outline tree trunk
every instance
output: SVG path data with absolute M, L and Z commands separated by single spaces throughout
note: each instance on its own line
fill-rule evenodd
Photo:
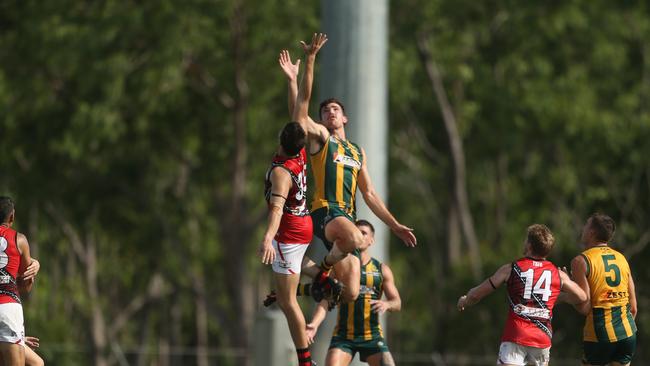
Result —
M 461 258 L 461 235 L 457 204 L 455 199 L 450 203 L 448 214 L 447 237 L 447 256 L 449 264 L 453 267 L 459 263 Z
M 232 163 L 230 207 L 230 216 L 223 227 L 222 241 L 225 247 L 225 259 L 224 268 L 228 278 L 226 286 L 228 296 L 231 300 L 231 322 L 227 324 L 233 347 L 248 349 L 249 341 L 249 332 L 253 317 L 252 290 L 247 267 L 246 249 L 251 239 L 251 231 L 248 206 L 246 195 L 248 170 L 247 166 L 248 156 L 246 111 L 247 113 L 249 91 L 245 76 L 246 53 L 244 47 L 246 28 L 246 21 L 244 11 L 244 0 L 236 0 L 234 6 L 234 11 L 230 23 L 233 54 L 235 95 L 232 110 L 234 129 L 234 147 Z M 247 357 L 242 363 L 247 365 L 250 361 Z
M 418 50 L 442 112 L 444 124 L 448 139 L 453 170 L 453 199 L 458 208 L 458 215 L 463 235 L 467 243 L 472 264 L 472 272 L 475 279 L 478 280 L 482 277 L 482 266 L 478 241 L 475 231 L 467 194 L 466 185 L 466 177 L 464 153 L 462 140 L 459 133 L 454 113 L 446 94 L 440 73 L 436 64 L 432 58 L 428 40 L 426 36 L 420 36 L 418 39 Z

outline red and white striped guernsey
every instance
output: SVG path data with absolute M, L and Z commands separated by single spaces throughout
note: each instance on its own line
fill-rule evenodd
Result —
M 541 348 L 547 348 L 551 346 L 552 330 L 552 311 L 562 286 L 559 271 L 555 265 L 549 261 L 526 257 L 513 262 L 510 276 L 507 283 L 508 299 L 510 307 L 509 313 L 506 321 L 501 342 L 512 342 L 520 345 Z
M 0 228 L 0 303 L 21 303 L 16 281 L 20 265 L 21 255 L 17 245 L 17 232 L 9 227 L 2 225 Z
M 276 241 L 289 244 L 310 244 L 313 234 L 312 220 L 306 205 L 307 185 L 307 156 L 304 148 L 295 156 L 289 157 L 275 156 L 266 174 L 265 183 L 265 194 L 267 202 L 271 199 L 272 185 L 270 180 L 270 176 L 273 169 L 280 168 L 285 170 L 290 174 L 292 181 L 292 186 L 290 189 L 283 208 L 283 214 L 279 228 L 275 238 Z

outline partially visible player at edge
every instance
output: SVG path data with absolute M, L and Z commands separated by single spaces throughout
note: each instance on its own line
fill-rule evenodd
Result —
M 0 353 L 4 365 L 25 365 L 24 328 L 24 319 L 20 293 L 26 293 L 31 290 L 35 276 L 40 266 L 33 267 L 28 272 L 28 267 L 33 264 L 27 239 L 23 234 L 12 229 L 15 217 L 15 211 L 13 199 L 2 196 L 0 200 L 0 250 L 3 258 L 0 262 Z
M 304 267 L 305 272 L 315 278 L 313 286 L 320 287 L 329 285 L 327 275 L 334 265 L 339 279 L 345 285 L 341 301 L 348 302 L 355 300 L 359 294 L 359 284 L 360 266 L 358 257 L 347 255 L 362 246 L 363 236 L 354 223 L 356 219 L 356 208 L 355 199 L 358 186 L 368 207 L 378 217 L 407 245 L 412 247 L 416 245 L 417 241 L 412 229 L 398 222 L 389 211 L 373 187 L 367 167 L 367 157 L 364 150 L 346 139 L 345 126 L 348 122 L 343 105 L 335 99 L 327 99 L 321 103 L 319 111 L 321 122 L 317 123 L 308 116 L 308 108 L 312 90 L 315 56 L 327 40 L 326 34 L 313 34 L 311 44 L 301 43 L 306 56 L 304 75 L 295 105 L 293 119 L 301 124 L 307 134 L 307 147 L 311 158 L 312 170 L 316 187 L 312 204 L 312 216 L 314 223 L 314 234 L 322 240 L 329 251 L 319 267 L 311 263 Z M 288 52 L 283 51 L 287 56 L 288 64 Z
M 362 233 L 364 240 L 360 249 L 361 257 L 360 296 L 353 302 L 339 304 L 337 325 L 332 336 L 326 359 L 326 366 L 346 366 L 350 364 L 354 356 L 358 351 L 361 362 L 366 362 L 371 366 L 394 366 L 395 363 L 385 341 L 379 319 L 379 315 L 387 311 L 393 312 L 401 310 L 401 299 L 394 280 L 393 274 L 389 266 L 370 256 L 368 249 L 374 242 L 374 226 L 366 220 L 357 220 L 356 225 Z M 316 308 L 311 321 L 307 326 L 307 336 L 312 344 L 318 328 L 324 319 L 329 305 L 325 299 Z M 382 300 L 382 294 L 386 294 L 386 299 Z
M 608 365 L 618 366 L 630 364 L 636 349 L 636 338 L 637 328 L 635 322 L 637 307 L 634 283 L 628 262 L 623 255 L 609 246 L 615 231 L 615 223 L 609 216 L 602 214 L 592 214 L 583 227 L 581 241 L 586 249 L 571 261 L 572 277 L 588 295 L 587 301 L 574 307 L 586 317 L 583 335 L 584 356 L 583 365 Z
M 553 247 L 555 240 L 551 231 L 545 225 L 535 224 L 528 227 L 526 240 L 524 244 L 524 257 L 502 266 L 490 277 L 459 298 L 457 306 L 460 311 L 479 302 L 483 298 L 491 293 L 503 284 L 507 284 L 507 294 L 510 308 L 501 340 L 497 364 L 502 365 L 519 366 L 524 365 L 545 366 L 549 364 L 552 333 L 552 319 L 554 305 L 561 291 L 566 294 L 564 300 L 570 303 L 581 303 L 587 299 L 585 292 L 562 271 L 546 259 Z
M 303 256 L 313 236 L 312 221 L 306 206 L 307 182 L 306 171 L 305 132 L 297 122 L 290 122 L 284 126 L 280 134 L 280 145 L 269 169 L 266 174 L 265 185 L 265 196 L 269 206 L 268 222 L 266 231 L 258 252 L 264 264 L 272 264 L 277 290 L 277 300 L 286 318 L 298 356 L 299 366 L 311 366 L 312 362 L 305 330 L 305 319 L 296 298 L 296 292 L 299 281 Z

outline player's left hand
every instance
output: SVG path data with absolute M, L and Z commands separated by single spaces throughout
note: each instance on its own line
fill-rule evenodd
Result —
M 262 263 L 267 265 L 272 263 L 275 259 L 275 251 L 270 241 L 266 240 L 264 240 L 261 244 L 258 250 L 258 256 L 262 259 Z
M 317 331 L 317 327 L 315 327 L 312 323 L 308 323 L 307 325 L 306 323 L 306 333 L 308 340 L 308 344 L 310 345 L 314 343 L 315 342 L 315 338 Z
M 387 311 L 389 310 L 389 305 L 386 301 L 380 300 L 370 300 L 371 308 L 372 311 L 378 314 L 382 314 Z
M 327 35 L 323 33 L 314 33 L 310 44 L 307 44 L 303 41 L 299 41 L 306 55 L 316 55 L 320 49 L 327 41 Z
M 466 301 L 467 297 L 466 295 L 462 295 L 459 299 L 457 305 L 459 311 L 464 311 L 465 309 Z
M 290 55 L 288 50 L 282 50 L 279 57 L 279 63 L 283 71 L 289 80 L 296 81 L 298 75 L 300 63 L 301 59 L 297 59 L 295 63 L 296 64 L 292 63 Z
M 399 223 L 396 227 L 392 228 L 393 233 L 400 238 L 404 242 L 406 246 L 411 247 L 415 247 L 417 244 L 417 239 L 413 233 L 413 229 Z
M 40 262 L 32 257 L 32 261 L 26 269 L 22 276 L 21 277 L 22 280 L 28 280 L 34 278 L 39 271 L 40 269 Z

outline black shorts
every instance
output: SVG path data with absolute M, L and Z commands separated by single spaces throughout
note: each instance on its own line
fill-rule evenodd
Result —
M 313 229 L 314 235 L 321 239 L 325 246 L 328 251 L 332 248 L 333 244 L 326 239 L 325 230 L 325 226 L 336 217 L 342 216 L 355 223 L 356 219 L 353 214 L 352 216 L 344 210 L 340 208 L 336 207 L 322 207 L 311 212 L 311 215 L 313 223 Z
M 630 363 L 635 353 L 636 347 L 636 333 L 633 335 L 625 339 L 615 342 L 610 343 L 606 342 L 583 342 L 584 352 L 583 363 L 593 365 L 606 365 L 612 362 L 617 362 L 622 364 L 626 364 Z

